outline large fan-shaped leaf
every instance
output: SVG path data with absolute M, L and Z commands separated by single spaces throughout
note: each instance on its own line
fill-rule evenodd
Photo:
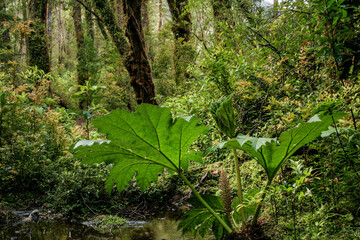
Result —
M 93 121 L 94 126 L 98 129 L 99 132 L 107 135 L 107 141 L 81 140 L 74 146 L 75 156 L 82 159 L 82 163 L 98 163 L 105 162 L 114 164 L 106 182 L 106 187 L 109 192 L 115 183 L 119 191 L 122 191 L 132 178 L 135 176 L 137 180 L 137 184 L 144 190 L 152 181 L 156 181 L 160 172 L 165 168 L 171 171 L 179 171 L 181 167 L 186 170 L 188 165 L 189 160 L 201 161 L 201 155 L 188 150 L 195 139 L 207 129 L 204 125 L 199 125 L 199 121 L 196 117 L 186 118 L 177 118 L 174 120 L 169 109 L 147 104 L 142 104 L 136 108 L 136 112 L 132 113 L 122 110 L 117 110 Z
M 261 166 L 265 169 L 270 181 L 272 180 L 283 163 L 301 147 L 306 144 L 320 137 L 323 132 L 328 130 L 328 128 L 333 122 L 333 117 L 335 121 L 341 118 L 346 114 L 342 113 L 336 113 L 332 115 L 325 114 L 315 115 L 306 123 L 301 123 L 297 126 L 282 133 L 280 136 L 278 141 L 273 138 L 258 138 L 242 135 L 223 143 L 218 144 L 217 148 L 222 148 L 224 147 L 234 149 L 241 149 L 255 157 Z

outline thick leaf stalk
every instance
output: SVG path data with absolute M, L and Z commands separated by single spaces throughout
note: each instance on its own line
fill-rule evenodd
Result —
M 190 182 L 184 175 L 182 172 L 179 172 L 179 176 L 182 178 L 186 185 L 188 185 L 193 192 L 196 198 L 203 204 L 205 208 L 207 208 L 209 212 L 213 215 L 226 230 L 229 233 L 233 232 L 232 231 L 231 227 L 215 212 L 201 196 L 198 192 Z
M 240 205 L 243 206 L 243 200 L 242 185 L 240 172 L 239 165 L 239 161 L 236 150 L 237 149 L 233 149 L 234 159 L 235 163 L 236 177 L 237 183 L 237 187 L 239 202 Z M 240 210 L 240 214 L 243 227 L 246 226 L 246 222 L 245 213 L 244 207 L 241 207 Z
M 253 217 L 252 221 L 252 225 L 257 225 L 257 223 L 259 216 L 261 208 L 262 205 L 266 196 L 267 191 L 272 182 L 273 181 L 269 179 L 263 191 L 261 196 L 261 200 L 259 205 L 257 205 L 254 216 Z

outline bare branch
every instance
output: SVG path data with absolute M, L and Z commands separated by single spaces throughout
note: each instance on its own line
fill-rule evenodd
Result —
M 74 0 L 81 4 L 84 8 L 96 17 L 99 21 L 103 22 L 102 18 L 97 14 L 93 11 L 80 0 Z

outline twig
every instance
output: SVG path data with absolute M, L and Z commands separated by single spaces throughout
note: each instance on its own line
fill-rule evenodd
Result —
M 83 200 L 83 202 L 85 205 L 94 215 L 99 215 L 91 209 L 87 204 L 84 197 L 83 196 L 81 192 L 80 194 Z
M 272 50 L 279 56 L 280 60 L 282 59 L 281 52 L 274 46 L 261 34 L 257 31 L 251 28 L 252 27 L 246 27 L 250 30 L 266 42 L 268 44 L 261 44 L 258 46 L 262 46 L 267 47 Z M 284 64 L 291 68 L 293 68 L 295 67 L 289 64 L 285 61 L 284 60 Z
M 209 51 L 204 40 L 199 38 L 194 32 L 192 34 L 202 43 L 206 51 L 209 52 Z
M 277 54 L 280 58 L 280 59 L 282 58 L 281 53 L 277 48 L 273 46 L 270 42 L 257 31 L 251 28 L 252 27 L 246 27 L 253 32 L 266 42 L 267 44 L 261 46 L 265 46 L 268 47 L 273 50 L 273 51 L 277 53 Z
M 338 131 L 337 126 L 334 119 L 333 114 L 331 114 L 332 119 L 334 124 L 337 137 L 339 141 L 341 147 L 345 155 L 346 161 L 347 159 L 348 163 L 355 173 L 358 179 L 360 180 L 360 176 L 352 161 L 349 157 L 341 140 L 340 135 Z

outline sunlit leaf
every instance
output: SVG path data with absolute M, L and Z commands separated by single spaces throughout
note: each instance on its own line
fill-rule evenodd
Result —
M 281 134 L 278 140 L 271 138 L 257 138 L 240 135 L 234 139 L 228 141 L 217 145 L 218 148 L 222 148 L 241 149 L 253 156 L 265 170 L 270 180 L 272 180 L 284 162 L 296 152 L 299 148 L 321 136 L 325 130 L 325 134 L 329 134 L 329 126 L 333 123 L 333 119 L 336 121 L 344 116 L 344 113 L 336 113 L 332 115 L 326 114 L 320 114 L 314 115 L 307 123 L 301 123 L 297 126 L 286 131 Z
M 82 163 L 98 163 L 105 162 L 114 164 L 106 182 L 106 189 L 110 192 L 115 183 L 119 191 L 122 191 L 131 180 L 135 177 L 140 188 L 144 189 L 150 185 L 150 183 L 157 180 L 159 174 L 166 168 L 171 171 L 179 171 L 181 167 L 186 171 L 189 160 L 201 161 L 201 152 L 189 151 L 189 147 L 198 136 L 206 131 L 207 127 L 199 125 L 199 121 L 196 117 L 186 118 L 173 118 L 169 109 L 147 104 L 142 104 L 136 108 L 136 112 L 131 113 L 124 110 L 117 110 L 110 113 L 93 121 L 93 123 L 100 133 L 106 134 L 108 141 L 79 141 L 74 148 L 75 156 L 82 159 Z

